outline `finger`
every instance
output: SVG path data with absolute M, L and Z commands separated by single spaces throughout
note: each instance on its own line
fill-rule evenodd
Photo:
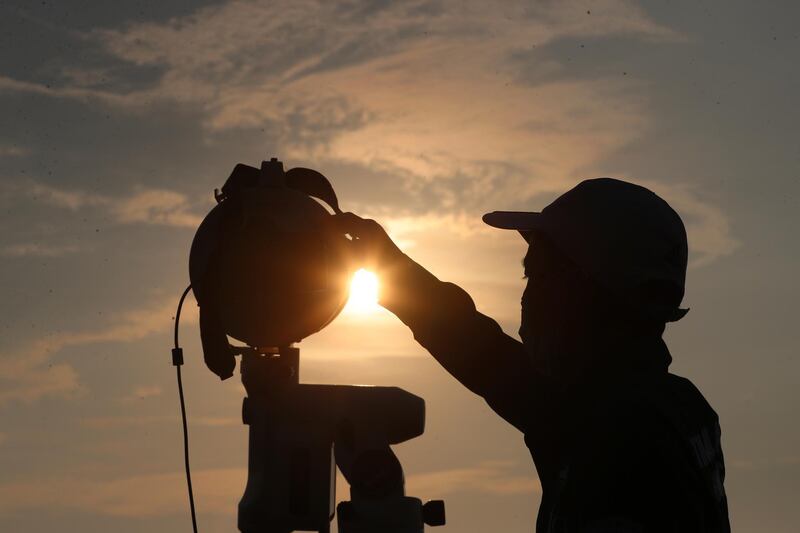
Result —
M 356 237 L 363 232 L 359 229 L 363 228 L 365 220 L 351 212 L 344 212 L 344 213 L 332 215 L 331 219 L 335 227 L 342 233 L 350 234 L 351 236 Z
M 339 217 L 337 221 L 339 225 L 339 230 L 343 233 L 348 233 L 351 237 L 368 240 L 373 242 L 378 239 L 385 233 L 381 225 L 374 220 L 362 218 L 350 212 L 334 216 Z

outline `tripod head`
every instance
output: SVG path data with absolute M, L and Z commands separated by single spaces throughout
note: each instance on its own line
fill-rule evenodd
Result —
M 339 467 L 350 485 L 351 501 L 339 504 L 339 529 L 341 533 L 356 532 L 375 533 L 387 531 L 419 533 L 437 504 L 422 506 L 418 499 L 405 497 L 402 467 L 389 446 L 420 436 L 424 432 L 425 407 L 423 399 L 396 387 L 304 384 L 297 383 L 298 375 L 285 372 L 296 364 L 299 354 L 297 348 L 286 348 L 275 354 L 260 354 L 251 350 L 242 354 L 242 379 L 248 394 L 244 401 L 242 413 L 244 423 L 250 426 L 249 441 L 248 482 L 239 506 L 238 527 L 244 533 L 288 533 L 295 530 L 327 532 L 335 509 L 335 466 Z

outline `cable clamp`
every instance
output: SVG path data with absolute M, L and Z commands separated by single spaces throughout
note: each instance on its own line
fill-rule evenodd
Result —
M 180 366 L 184 364 L 183 350 L 179 347 L 172 349 L 171 354 L 172 352 L 172 364 L 175 366 Z

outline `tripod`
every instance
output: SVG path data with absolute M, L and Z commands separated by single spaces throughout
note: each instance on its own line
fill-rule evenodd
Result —
M 405 496 L 403 470 L 390 446 L 415 438 L 424 432 L 425 400 L 396 387 L 299 384 L 299 350 L 293 346 L 273 350 L 243 349 L 241 371 L 247 395 L 243 403 L 243 422 L 249 426 L 248 482 L 239 506 L 238 527 L 244 533 L 289 533 L 293 531 L 314 531 L 328 533 L 334 515 L 336 466 L 341 470 L 350 486 L 350 500 L 337 505 L 339 533 L 421 533 L 426 525 L 444 525 L 444 502 L 436 500 L 423 504 L 419 499 Z

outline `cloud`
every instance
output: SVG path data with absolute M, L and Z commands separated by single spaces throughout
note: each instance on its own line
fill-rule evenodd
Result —
M 162 395 L 162 391 L 161 387 L 152 385 L 154 386 L 138 386 L 129 394 L 121 398 L 121 402 L 129 403 L 155 397 Z
M 385 216 L 375 215 L 392 239 L 402 250 L 407 251 L 417 246 L 420 238 L 424 238 L 432 233 L 443 233 L 463 241 L 478 236 L 487 236 L 497 231 L 484 223 L 479 217 L 460 210 L 458 211 L 418 215 L 394 216 L 387 213 Z
M 722 209 L 703 199 L 700 192 L 696 188 L 684 183 L 670 184 L 655 182 L 645 182 L 639 181 L 639 183 L 649 188 L 661 196 L 679 213 L 685 224 L 689 241 L 689 267 L 694 268 L 704 266 L 723 256 L 730 254 L 740 246 L 740 242 L 732 236 L 729 219 Z
M 194 103 L 205 110 L 205 127 L 212 131 L 269 124 L 280 131 L 289 154 L 303 159 L 321 151 L 336 158 L 404 172 L 430 180 L 459 173 L 475 175 L 482 163 L 508 162 L 544 182 L 564 175 L 566 161 L 575 166 L 636 136 L 642 126 L 642 102 L 626 90 L 636 82 L 600 79 L 589 82 L 554 83 L 538 88 L 501 82 L 485 73 L 494 72 L 511 80 L 509 54 L 518 49 L 575 36 L 632 35 L 651 40 L 680 40 L 676 33 L 651 21 L 640 7 L 628 1 L 608 0 L 594 4 L 592 16 L 586 16 L 582 2 L 506 3 L 501 10 L 484 2 L 395 2 L 368 10 L 349 4 L 313 1 L 295 2 L 232 2 L 199 10 L 189 16 L 160 23 L 133 24 L 121 30 L 102 30 L 92 34 L 108 52 L 131 64 L 164 68 L 164 74 L 156 87 L 124 96 L 129 100 L 162 100 Z
M 5 187 L 16 194 L 22 194 L 38 202 L 55 207 L 76 211 L 88 208 L 104 209 L 118 224 L 141 224 L 163 226 L 196 228 L 202 220 L 202 216 L 192 212 L 189 200 L 184 194 L 171 190 L 152 188 L 138 188 L 126 196 L 110 196 L 78 190 L 69 190 L 34 182 Z
M 79 252 L 82 248 L 75 245 L 56 245 L 37 243 L 20 243 L 3 246 L 0 250 L 0 255 L 7 257 L 58 257 Z
M 139 415 L 133 416 L 111 416 L 89 417 L 81 419 L 81 426 L 92 429 L 114 429 L 134 427 L 141 427 L 162 424 L 175 424 L 178 419 L 178 414 L 172 416 L 162 415 L 157 415 L 143 416 Z M 241 418 L 233 417 L 221 417 L 193 416 L 188 419 L 189 426 L 206 427 L 220 427 L 241 426 L 242 422 Z
M 6 144 L 0 143 L 0 157 L 23 157 L 31 154 L 31 150 L 27 148 L 19 146 L 15 144 L 10 145 Z
M 30 342 L 16 350 L 0 354 L 0 408 L 15 402 L 31 402 L 46 396 L 67 396 L 80 390 L 78 373 L 69 364 L 53 362 L 53 357 L 64 348 L 108 342 L 133 342 L 170 327 L 170 317 L 174 315 L 175 305 L 174 297 L 153 301 L 147 306 L 121 313 L 111 319 L 105 327 L 54 334 Z M 196 309 L 192 306 L 187 306 L 181 320 L 191 321 L 196 320 Z
M 172 191 L 157 189 L 140 190 L 129 197 L 119 198 L 112 202 L 110 206 L 110 212 L 115 216 L 116 220 L 122 223 L 141 223 L 153 225 L 163 225 L 167 226 L 195 228 L 201 223 L 202 217 L 189 211 L 189 204 L 187 199 L 183 194 Z
M 62 87 L 20 80 L 0 75 L 0 93 L 23 93 L 75 100 L 99 102 L 124 108 L 131 108 L 132 101 L 129 95 L 75 86 L 66 85 Z
M 41 509 L 61 509 L 76 510 L 98 515 L 125 517 L 159 516 L 186 512 L 186 482 L 182 471 L 162 474 L 147 474 L 117 479 L 93 479 L 88 475 L 80 475 L 13 482 L 0 485 L 0 512 Z M 234 515 L 246 481 L 246 469 L 209 469 L 192 471 L 193 485 L 197 505 L 204 513 Z
M 388 194 L 378 203 L 395 218 L 427 217 L 425 225 L 456 218 L 468 234 L 477 226 L 463 223 L 490 209 L 528 209 L 534 197 L 565 191 L 604 158 L 646 134 L 653 125 L 645 84 L 631 76 L 596 75 L 588 80 L 565 77 L 558 58 L 540 51 L 544 46 L 564 39 L 624 36 L 644 42 L 683 43 L 686 37 L 654 21 L 640 6 L 628 0 L 601 0 L 588 6 L 583 2 L 505 2 L 502 6 L 476 1 L 349 3 L 306 0 L 279 2 L 235 1 L 208 7 L 169 21 L 136 23 L 118 29 L 96 30 L 85 36 L 119 61 L 164 73 L 153 85 L 125 92 L 100 91 L 75 82 L 75 68 L 64 67 L 65 83 L 51 88 L 0 78 L 0 88 L 75 98 L 97 98 L 111 105 L 143 111 L 153 102 L 188 104 L 202 110 L 203 126 L 210 135 L 230 129 L 267 127 L 277 135 L 284 159 L 344 163 L 401 183 L 401 194 Z M 736 249 L 726 214 L 682 182 L 659 187 L 687 215 L 695 266 L 708 263 Z M 142 191 L 106 207 L 118 221 L 194 227 L 199 221 L 178 192 Z M 65 205 L 93 202 L 91 195 L 80 199 L 63 196 L 49 198 Z M 522 71 L 550 73 L 537 84 L 525 83 Z
M 685 183 L 668 183 L 640 180 L 635 177 L 622 176 L 622 178 L 649 188 L 663 198 L 679 213 L 686 227 L 689 243 L 689 268 L 702 267 L 734 252 L 742 243 L 733 236 L 729 218 L 721 208 L 704 198 L 698 188 Z M 405 251 L 418 247 L 419 242 L 427 240 L 432 233 L 446 234 L 463 242 L 471 239 L 497 236 L 497 230 L 484 224 L 479 216 L 480 210 L 456 209 L 452 211 L 444 210 L 438 213 L 399 216 L 386 212 L 369 213 L 365 215 L 378 219 L 393 239 Z M 535 203 L 528 201 L 523 207 L 510 198 L 504 201 L 499 199 L 487 204 L 483 211 L 520 207 L 526 210 L 539 210 L 545 206 L 544 202 Z M 570 184 L 557 191 L 561 193 L 574 184 Z
M 800 456 L 796 455 L 785 455 L 774 457 L 761 457 L 753 459 L 736 458 L 726 461 L 733 469 L 752 471 L 756 470 L 777 469 L 784 470 L 789 469 L 793 469 L 800 466 Z
M 522 469 L 513 463 L 502 461 L 481 462 L 478 466 L 437 471 L 408 476 L 406 485 L 410 494 L 416 494 L 426 497 L 441 497 L 445 495 L 461 492 L 472 492 L 504 495 L 526 493 L 537 493 L 542 491 L 537 477 L 530 467 Z
M 72 211 L 76 211 L 85 207 L 100 206 L 104 206 L 110 203 L 110 199 L 104 196 L 80 191 L 74 191 L 66 190 L 38 183 L 28 183 L 24 188 L 24 192 L 33 199 L 52 206 L 68 209 Z
M 181 471 L 161 474 L 148 474 L 116 479 L 94 479 L 90 476 L 55 477 L 0 484 L 0 512 L 49 508 L 77 510 L 94 514 L 125 517 L 161 516 L 186 512 L 186 479 Z M 530 468 L 523 474 L 517 473 L 514 465 L 507 462 L 485 462 L 475 467 L 445 470 L 409 476 L 406 483 L 408 493 L 423 497 L 440 497 L 461 491 L 504 495 L 540 492 L 539 484 Z M 234 515 L 247 479 L 247 470 L 242 468 L 218 468 L 192 471 L 192 477 L 197 505 L 204 513 Z M 344 493 L 339 482 L 339 493 Z
M 86 88 L 86 73 L 74 66 L 63 67 L 63 84 L 43 85 L 0 77 L 0 89 L 81 99 L 92 98 L 123 107 L 141 109 L 156 101 L 188 103 L 202 108 L 207 118 L 204 125 L 211 130 L 272 124 L 285 131 L 288 144 L 324 143 L 349 129 L 359 129 L 368 120 L 383 122 L 399 118 L 393 111 L 366 101 L 372 87 L 358 78 L 347 84 L 352 75 L 363 79 L 365 70 L 379 78 L 405 69 L 417 88 L 441 93 L 451 88 L 437 84 L 440 73 L 458 71 L 458 86 L 486 85 L 485 72 L 502 71 L 509 64 L 507 55 L 514 50 L 576 36 L 632 35 L 642 39 L 676 41 L 682 37 L 651 20 L 641 8 L 627 0 L 605 0 L 593 3 L 591 16 L 586 16 L 583 2 L 506 2 L 501 9 L 480 1 L 411 1 L 365 4 L 304 0 L 270 2 L 238 1 L 202 8 L 187 16 L 166 21 L 131 24 L 121 29 L 93 31 L 85 36 L 121 62 L 164 71 L 155 86 L 124 92 Z M 418 93 L 399 86 L 392 100 L 402 99 L 406 104 L 421 103 Z

